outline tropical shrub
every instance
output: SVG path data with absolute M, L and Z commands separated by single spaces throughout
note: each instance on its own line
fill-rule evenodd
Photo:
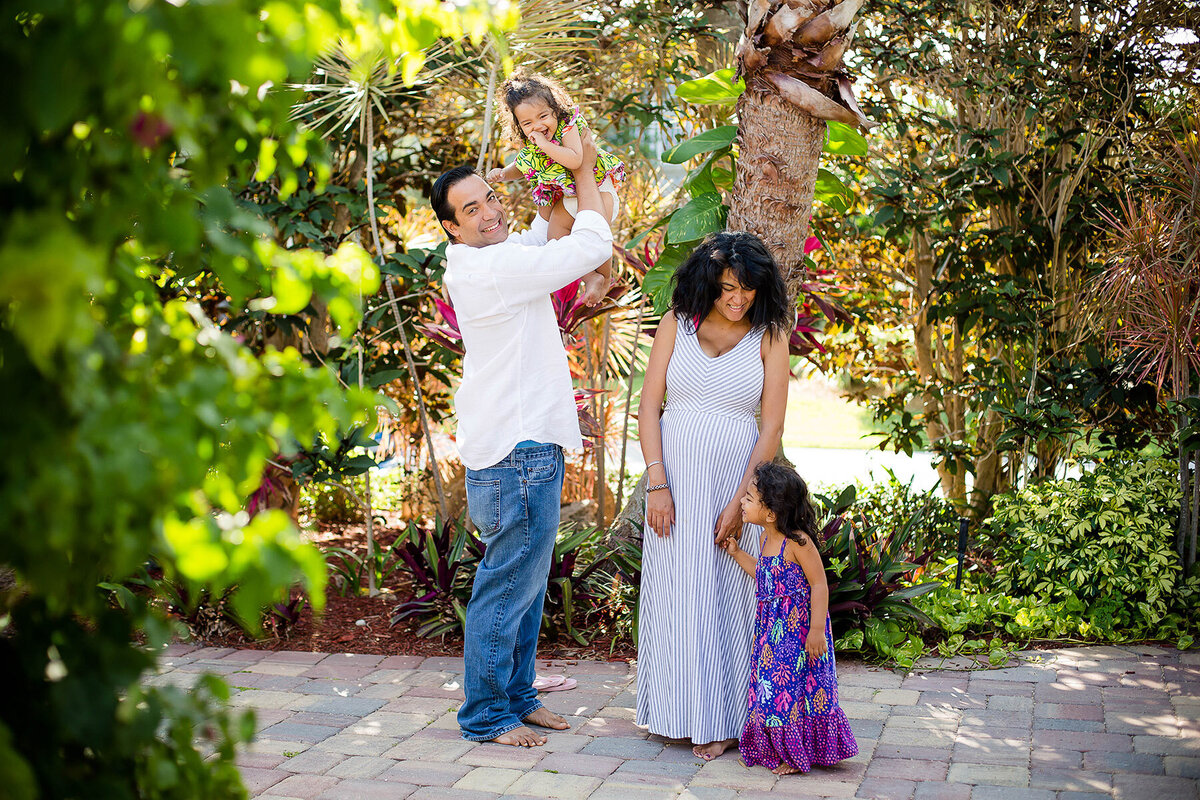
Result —
M 466 608 L 471 596 L 475 572 L 485 552 L 485 546 L 461 519 L 451 519 L 444 522 L 436 521 L 427 527 L 410 521 L 406 531 L 393 545 L 411 572 L 410 598 L 396 607 L 391 620 L 392 625 L 414 616 L 419 623 L 417 634 L 426 637 L 444 636 L 448 634 L 462 635 L 465 628 Z
M 8 8 L 0 34 L 0 59 L 23 78 L 10 87 L 0 147 L 0 381 L 5 390 L 0 435 L 6 446 L 0 472 L 0 571 L 13 578 L 0 591 L 0 774 L 6 798 L 244 798 L 233 748 L 253 731 L 251 720 L 219 710 L 228 690 L 214 678 L 190 692 L 141 685 L 175 628 L 145 596 L 113 589 L 139 576 L 150 558 L 192 597 L 229 595 L 232 610 L 252 624 L 296 582 L 305 586 L 315 609 L 324 601 L 325 570 L 319 552 L 301 542 L 286 513 L 245 511 L 270 459 L 306 442 L 370 423 L 373 392 L 345 389 L 327 369 L 306 363 L 296 348 L 252 348 L 212 319 L 252 309 L 276 315 L 298 314 L 315 301 L 328 308 L 334 337 L 349 338 L 358 327 L 362 297 L 378 288 L 378 271 L 361 248 L 346 243 L 330 252 L 286 251 L 273 236 L 270 222 L 239 203 L 227 185 L 258 177 L 285 197 L 304 183 L 321 184 L 332 172 L 320 143 L 289 121 L 292 93 L 280 90 L 292 76 L 307 74 L 318 51 L 340 40 L 354 48 L 384 48 L 397 59 L 439 35 L 486 19 L 470 4 L 310 1 L 171 3 L 30 0 Z M 216 303 L 205 305 L 207 287 L 216 287 Z
M 1174 602 L 1181 576 L 1180 560 L 1173 549 L 1175 521 L 1179 510 L 1179 490 L 1172 463 L 1162 458 L 1142 458 L 1131 452 L 1118 452 L 1078 478 L 1043 482 L 996 498 L 993 515 L 986 524 L 996 545 L 997 566 L 993 588 L 1003 593 L 1036 598 L 1045 604 L 1078 599 L 1091 622 L 1104 631 L 1147 631 L 1165 617 Z
M 1046 602 L 1043 598 L 1031 596 L 1017 597 L 997 591 L 991 591 L 973 583 L 959 590 L 947 585 L 917 599 L 914 603 L 935 622 L 946 637 L 934 646 L 939 654 L 946 657 L 967 653 L 986 652 L 995 664 L 1009 651 L 1036 641 L 1113 642 L 1151 640 L 1172 642 L 1182 650 L 1192 646 L 1198 626 L 1196 607 L 1200 594 L 1200 577 L 1191 576 L 1178 587 L 1173 608 L 1154 625 L 1141 628 L 1116 628 L 1111 626 L 1111 619 L 1095 617 L 1078 597 L 1073 596 L 1057 602 Z
M 957 553 L 957 533 L 960 516 L 952 504 L 931 489 L 922 493 L 914 489 L 912 482 L 903 483 L 889 470 L 886 480 L 865 485 L 858 490 L 854 513 L 869 525 L 886 530 L 900 529 L 912 522 L 908 547 L 916 553 L 929 549 L 937 556 L 948 556 Z
M 471 597 L 474 576 L 487 548 L 461 519 L 452 521 L 425 526 L 412 523 L 387 552 L 386 563 L 390 563 L 391 553 L 396 552 L 411 572 L 412 582 L 408 599 L 397 606 L 391 621 L 393 625 L 413 617 L 419 622 L 418 635 L 429 637 L 464 634 L 467 605 Z M 592 526 L 575 530 L 566 525 L 559 530 L 552 555 L 543 610 L 542 636 L 551 641 L 572 640 L 582 645 L 589 642 L 589 623 L 605 604 L 605 575 L 600 569 L 606 562 L 600 555 L 598 545 L 604 533 Z M 334 567 L 335 574 L 341 574 L 341 567 Z
M 932 554 L 927 548 L 917 553 L 913 548 L 915 532 L 928 525 L 930 504 L 923 504 L 898 524 L 872 523 L 865 518 L 857 524 L 847 513 L 856 503 L 856 487 L 849 486 L 833 499 L 817 496 L 828 517 L 822 527 L 820 545 L 829 587 L 829 609 L 838 648 L 846 650 L 863 650 L 910 665 L 925 648 L 920 638 L 914 635 L 916 625 L 934 626 L 935 622 L 913 605 L 913 599 L 940 586 L 937 582 L 917 582 L 917 573 Z
M 594 527 L 584 527 L 575 531 L 560 531 L 553 551 L 543 612 L 542 630 L 552 638 L 569 638 L 582 645 L 589 643 L 589 619 L 602 605 L 602 588 L 596 579 L 603 560 L 593 557 L 588 565 L 581 568 L 580 563 L 593 553 L 595 543 L 601 538 L 601 530 Z
M 407 538 L 403 533 L 388 546 L 376 541 L 370 554 L 360 554 L 347 548 L 338 547 L 328 548 L 324 552 L 333 587 L 342 596 L 358 597 L 367 593 L 370 586 L 383 587 L 407 565 L 399 553 Z

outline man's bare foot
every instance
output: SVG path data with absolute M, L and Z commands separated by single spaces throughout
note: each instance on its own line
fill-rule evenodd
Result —
M 523 721 L 530 724 L 555 730 L 568 730 L 570 726 L 566 719 L 544 707 L 540 707 L 525 717 Z
M 787 775 L 796 773 L 800 771 L 798 768 L 786 763 L 782 763 L 771 772 L 777 775 Z
M 587 274 L 582 280 L 583 284 L 583 292 L 580 299 L 583 304 L 587 306 L 595 306 L 603 300 L 609 288 L 609 281 L 602 275 L 597 272 Z
M 701 745 L 697 745 L 693 747 L 693 754 L 707 761 L 711 760 L 719 756 L 729 748 L 737 745 L 738 740 L 734 738 L 716 741 Z
M 547 740 L 545 736 L 536 733 L 526 727 L 522 726 L 495 737 L 491 741 L 499 744 L 524 747 L 530 747 L 541 746 L 545 744 Z

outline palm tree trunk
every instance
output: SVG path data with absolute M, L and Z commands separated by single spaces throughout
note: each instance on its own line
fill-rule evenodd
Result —
M 738 100 L 740 158 L 737 167 L 727 228 L 753 232 L 762 239 L 778 262 L 787 284 L 789 299 L 794 301 L 804 277 L 804 244 L 807 240 L 819 163 L 827 128 L 826 122 L 812 116 L 776 95 L 749 89 Z

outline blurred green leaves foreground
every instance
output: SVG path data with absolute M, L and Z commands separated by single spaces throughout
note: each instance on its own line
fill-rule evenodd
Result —
M 13 78 L 0 138 L 0 526 L 0 779 L 6 798 L 245 797 L 233 760 L 234 744 L 253 731 L 249 720 L 233 720 L 209 704 L 228 690 L 218 681 L 200 683 L 192 693 L 138 686 L 170 630 L 154 609 L 131 592 L 107 592 L 151 567 L 198 592 L 236 590 L 234 603 L 247 620 L 296 582 L 305 587 L 317 609 L 324 603 L 325 564 L 280 511 L 248 516 L 243 508 L 271 456 L 369 421 L 375 402 L 370 392 L 342 387 L 328 370 L 308 366 L 294 350 L 252 352 L 217 326 L 186 290 L 197 282 L 219 285 L 232 309 L 292 311 L 318 297 L 329 309 L 337 334 L 348 338 L 359 325 L 362 295 L 378 288 L 379 272 L 361 248 L 347 244 L 332 255 L 288 250 L 269 223 L 238 202 L 226 185 L 251 178 L 275 183 L 281 195 L 324 182 L 329 172 L 322 143 L 287 120 L 295 97 L 280 88 L 307 75 L 314 58 L 337 42 L 345 51 L 384 51 L 406 75 L 419 65 L 420 51 L 441 35 L 479 35 L 508 11 L 482 1 L 453 8 L 434 2 L 187 0 L 30 0 L 5 3 L 0 20 L 0 67 Z

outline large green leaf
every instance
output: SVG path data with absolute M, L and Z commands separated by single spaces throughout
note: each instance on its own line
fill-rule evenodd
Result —
M 824 168 L 819 168 L 814 195 L 816 199 L 821 201 L 840 212 L 848 211 L 853 200 L 853 195 L 846 185 L 835 175 Z
M 679 84 L 675 92 L 676 97 L 686 101 L 698 104 L 734 104 L 746 88 L 743 79 L 733 82 L 734 68 L 725 68 L 696 79 Z
M 656 313 L 661 313 L 665 311 L 669 304 L 671 285 L 671 278 L 674 272 L 674 265 L 665 265 L 660 262 L 655 267 L 648 271 L 644 278 L 642 286 L 643 293 L 651 297 L 653 301 Z
M 719 193 L 707 193 L 695 197 L 672 215 L 668 223 L 667 242 L 674 244 L 696 241 L 708 234 L 724 228 L 728 210 Z
M 684 181 L 683 185 L 693 197 L 708 193 L 718 193 L 718 186 L 715 181 L 714 164 L 729 154 L 729 148 L 720 148 L 707 156 L 697 167 L 693 168 Z
M 868 151 L 868 144 L 866 139 L 852 127 L 836 121 L 829 121 L 827 134 L 824 147 L 824 152 L 837 155 L 856 156 L 866 155 Z
M 662 159 L 665 163 L 680 164 L 697 155 L 726 147 L 732 144 L 737 134 L 737 125 L 725 125 L 703 132 L 675 146 L 663 154 Z

